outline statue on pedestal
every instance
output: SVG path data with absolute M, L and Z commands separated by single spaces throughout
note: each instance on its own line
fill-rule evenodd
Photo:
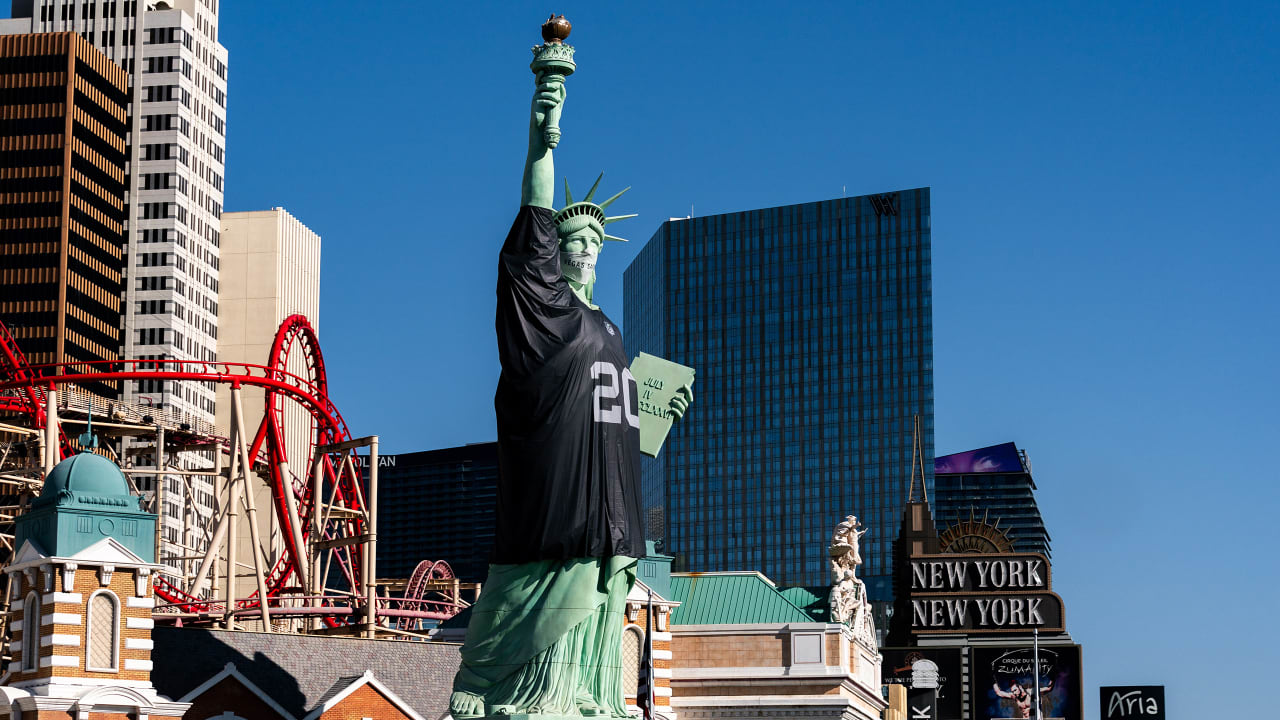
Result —
M 534 48 L 535 92 L 532 105 L 520 208 L 499 255 L 496 328 L 502 370 L 495 396 L 499 451 L 498 505 L 495 550 L 484 591 L 473 609 L 449 708 L 454 720 L 487 716 L 626 717 L 621 687 L 621 629 L 625 598 L 635 579 L 636 559 L 645 553 L 644 521 L 640 505 L 638 394 L 617 327 L 593 302 L 596 259 L 607 240 L 621 240 L 605 233 L 605 226 L 628 216 L 609 216 L 604 212 L 622 193 L 594 203 L 598 180 L 581 201 L 574 201 L 566 181 L 566 206 L 553 211 L 554 175 L 552 151 L 560 142 L 559 120 L 565 97 L 565 78 L 575 70 L 573 47 L 563 44 L 572 26 L 560 15 L 543 25 L 544 44 Z M 670 404 L 673 417 L 682 416 L 692 398 L 687 388 Z
M 874 625 L 864 583 L 856 575 L 857 568 L 862 562 L 860 551 L 860 539 L 868 531 L 859 529 L 861 525 L 856 516 L 850 515 L 836 525 L 828 552 L 832 575 L 832 588 L 829 595 L 830 621 L 849 625 L 859 636 L 869 636 L 870 642 L 875 643 Z

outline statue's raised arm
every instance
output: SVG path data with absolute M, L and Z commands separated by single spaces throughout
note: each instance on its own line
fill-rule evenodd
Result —
M 530 66 L 535 76 L 536 88 L 530 113 L 529 142 L 523 179 L 521 205 L 552 209 L 554 197 L 554 167 L 552 151 L 560 140 L 559 119 L 566 95 L 565 80 L 576 68 L 573 59 L 574 49 L 563 42 L 568 36 L 572 26 L 563 16 L 552 16 L 542 27 L 543 45 L 533 48 L 534 59 Z

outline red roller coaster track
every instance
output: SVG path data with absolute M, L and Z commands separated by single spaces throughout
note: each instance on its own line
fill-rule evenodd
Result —
M 330 399 L 324 361 L 314 329 L 305 317 L 293 314 L 279 328 L 266 365 L 178 360 L 131 360 L 80 362 L 30 366 L 7 329 L 0 323 L 0 412 L 23 413 L 32 429 L 43 429 L 47 422 L 44 406 L 47 391 L 61 385 L 111 381 L 159 380 L 188 381 L 264 389 L 266 410 L 249 449 L 249 457 L 266 461 L 265 476 L 271 488 L 285 550 L 266 578 L 267 596 L 297 598 L 304 590 L 297 581 L 299 563 L 306 563 L 313 509 L 320 504 L 314 494 L 316 467 L 322 475 L 322 492 L 331 496 L 325 501 L 337 508 L 352 508 L 363 503 L 358 463 L 344 461 L 342 455 L 356 452 L 324 453 L 313 463 L 318 448 L 351 440 L 351 433 Z M 284 423 L 285 408 L 291 403 L 303 409 L 313 421 L 307 456 L 290 458 Z M 195 597 L 160 575 L 155 583 L 156 595 L 186 613 L 206 613 L 217 608 L 210 600 Z M 325 538 L 361 536 L 361 520 L 357 513 L 338 513 L 320 529 Z M 360 544 L 351 542 L 334 551 L 337 566 L 354 589 L 362 556 Z M 63 433 L 59 455 L 62 459 L 75 452 Z M 256 596 L 236 603 L 243 608 L 257 607 L 259 602 Z M 291 359 L 305 371 L 306 378 L 288 370 Z M 329 619 L 335 622 L 351 610 L 336 609 Z M 293 494 L 297 515 L 291 514 L 286 493 Z

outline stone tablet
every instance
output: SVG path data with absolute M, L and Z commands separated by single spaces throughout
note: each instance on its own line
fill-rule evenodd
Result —
M 640 448 L 642 453 L 650 457 L 656 457 L 674 423 L 670 407 L 671 400 L 677 396 L 680 388 L 693 383 L 695 373 L 694 369 L 645 353 L 641 352 L 630 368 L 637 384 L 640 425 Z

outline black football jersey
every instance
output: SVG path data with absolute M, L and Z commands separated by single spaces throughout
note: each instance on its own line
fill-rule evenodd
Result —
M 639 492 L 639 424 L 636 383 L 629 370 L 620 332 L 604 313 L 581 302 L 562 276 L 557 235 L 549 209 L 522 206 L 501 250 L 498 272 L 496 326 L 501 372 L 495 399 L 499 452 L 499 471 L 496 539 L 493 562 L 504 564 L 579 557 L 644 556 L 645 539 Z

